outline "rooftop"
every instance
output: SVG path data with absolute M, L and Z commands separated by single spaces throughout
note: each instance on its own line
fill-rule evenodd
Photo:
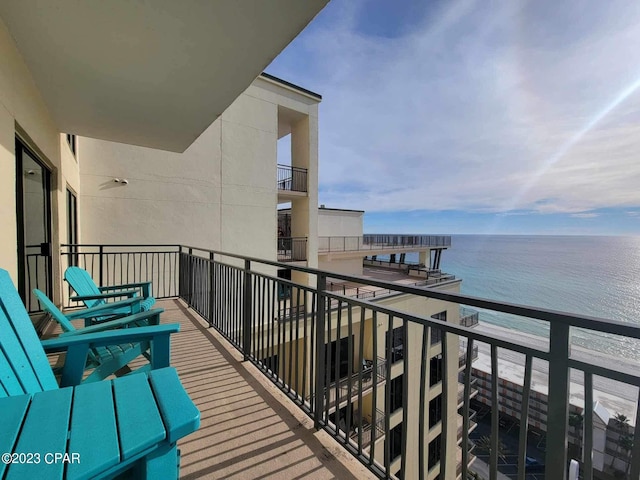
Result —
M 410 275 L 398 270 L 370 267 L 365 266 L 363 269 L 362 277 L 367 279 L 394 283 L 399 285 L 408 286 L 430 287 L 462 281 L 460 279 L 456 280 L 455 276 L 444 273 L 439 273 L 428 278 L 423 278 Z M 327 284 L 329 290 L 362 299 L 371 298 L 375 298 L 396 293 L 389 288 L 367 285 L 359 283 L 336 280 L 329 278 Z
M 601 377 L 594 377 L 594 400 L 606 407 L 610 414 L 621 413 L 627 416 L 632 424 L 636 423 L 638 388 L 618 382 L 612 388 L 612 383 L 609 379 Z M 576 359 L 586 362 L 590 361 L 623 372 L 631 374 L 637 369 L 637 362 L 617 357 L 612 357 L 603 353 L 573 345 L 572 354 Z M 524 356 L 501 348 L 499 352 L 499 372 L 500 378 L 518 385 L 523 385 Z M 532 374 L 532 390 L 548 395 L 548 362 L 534 360 Z M 573 370 L 570 376 L 570 403 L 584 409 L 584 377 L 581 372 Z M 494 338 L 511 339 L 516 331 L 481 322 L 475 329 L 480 333 L 484 333 Z M 491 374 L 491 358 L 488 344 L 478 342 L 479 351 L 478 359 L 473 362 L 473 368 Z M 548 348 L 548 338 L 517 331 L 517 337 L 524 343 L 539 348 Z

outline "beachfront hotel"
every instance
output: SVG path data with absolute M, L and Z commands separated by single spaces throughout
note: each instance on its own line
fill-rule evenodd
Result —
M 637 327 L 460 296 L 458 280 L 439 271 L 439 260 L 447 244 L 446 237 L 362 236 L 362 213 L 318 208 L 318 95 L 261 72 L 327 2 L 275 1 L 266 6 L 218 5 L 195 2 L 140 4 L 50 4 L 25 1 L 0 6 L 0 143 L 3 233 L 0 239 L 0 266 L 8 270 L 38 328 L 48 335 L 52 325 L 42 321 L 30 289 L 38 287 L 59 305 L 70 305 L 62 275 L 69 264 L 84 266 L 103 286 L 151 279 L 158 303 L 165 308 L 162 323 L 179 322 L 183 330 L 173 338 L 172 362 L 203 417 L 199 431 L 181 443 L 181 474 L 191 478 L 254 478 L 267 476 L 329 478 L 465 478 L 474 465 L 468 436 L 472 428 L 472 361 L 477 343 L 488 345 L 493 372 L 498 370 L 497 348 L 518 352 L 524 356 L 523 391 L 530 392 L 531 359 L 538 358 L 553 364 L 548 381 L 547 479 L 567 477 L 569 417 L 568 378 L 570 368 L 637 387 L 639 377 L 573 358 L 569 351 L 570 329 L 576 326 L 638 338 Z M 477 333 L 460 313 L 460 304 L 538 318 L 551 324 L 551 342 L 542 349 Z M 588 401 L 584 408 L 585 452 L 593 451 L 594 410 Z M 291 163 L 277 166 L 277 140 L 291 134 Z M 640 474 L 640 441 L 629 451 L 628 479 Z M 593 457 L 586 454 L 580 459 L 584 478 L 592 478 Z M 494 447 L 487 461 L 491 478 L 497 478 L 498 452 Z M 288 231 L 279 222 L 278 205 L 290 204 Z M 525 475 L 526 434 L 515 462 Z M 500 436 L 496 408 L 490 442 L 497 447 Z M 420 251 L 419 264 L 410 265 L 400 256 Z M 493 383 L 490 396 L 497 405 L 500 393 Z M 585 398 L 591 398 L 590 381 L 585 381 Z M 377 255 L 396 255 L 382 262 Z

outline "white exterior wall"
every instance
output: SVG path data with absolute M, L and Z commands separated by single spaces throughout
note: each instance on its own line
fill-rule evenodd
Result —
M 326 236 L 354 236 L 361 237 L 363 234 L 363 220 L 364 212 L 358 211 L 336 210 L 321 208 L 318 211 L 318 235 L 323 237 Z
M 278 131 L 278 105 L 286 104 L 287 108 L 295 108 L 304 115 L 313 115 L 310 137 L 310 150 L 315 152 L 311 159 L 309 201 L 317 201 L 317 102 L 259 77 L 184 153 L 180 154 L 85 138 L 79 139 L 82 152 L 81 195 L 82 241 L 88 243 L 184 244 L 273 260 L 276 260 L 277 202 L 276 175 L 276 150 Z M 129 180 L 127 185 L 114 182 L 114 178 Z
M 318 268 L 330 272 L 338 273 L 346 275 L 350 275 L 361 276 L 363 273 L 363 260 L 361 257 L 355 258 L 346 258 L 334 260 L 328 260 L 327 256 L 320 256 L 318 260 Z
M 356 237 L 361 238 L 363 234 L 363 222 L 364 212 L 360 211 L 340 210 L 318 208 L 318 235 L 321 237 Z M 318 268 L 320 269 L 343 274 L 360 276 L 363 272 L 363 255 L 357 256 L 350 258 L 332 258 L 331 256 L 321 255 L 318 260 Z M 341 243 L 337 240 L 337 244 Z
M 17 134 L 38 155 L 40 160 L 51 170 L 52 190 L 51 200 L 54 295 L 54 300 L 60 299 L 60 274 L 59 255 L 60 243 L 66 241 L 66 205 L 65 192 L 67 183 L 77 191 L 79 185 L 78 166 L 66 143 L 65 136 L 61 134 L 50 115 L 42 99 L 39 91 L 14 42 L 0 18 L 0 92 L 0 223 L 2 227 L 0 238 L 0 267 L 8 270 L 14 282 L 17 283 L 18 260 L 17 253 L 16 184 L 15 138 Z

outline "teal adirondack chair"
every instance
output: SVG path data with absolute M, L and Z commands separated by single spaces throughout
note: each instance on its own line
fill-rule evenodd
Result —
M 111 307 L 107 304 L 100 305 L 86 309 L 73 311 L 65 316 L 42 291 L 34 288 L 33 292 L 45 312 L 49 313 L 53 319 L 58 323 L 63 331 L 61 337 L 98 332 L 120 328 L 127 328 L 152 325 L 159 325 L 162 309 L 155 309 L 145 312 L 139 312 L 140 297 L 117 302 L 119 308 L 129 307 L 131 311 L 138 311 L 138 313 L 126 316 L 80 329 L 76 329 L 71 320 L 93 318 L 100 315 Z M 150 362 L 136 370 L 137 372 L 150 370 L 152 363 L 152 353 L 150 349 L 151 345 L 149 341 L 142 341 L 92 348 L 88 355 L 85 371 L 92 371 L 82 380 L 83 383 L 101 380 L 109 377 L 141 355 Z M 60 382 L 61 386 L 69 386 L 69 379 L 62 376 Z M 176 332 L 178 325 L 173 325 Z M 60 373 L 55 368 L 54 373 Z
M 79 267 L 71 266 L 65 271 L 64 278 L 76 293 L 77 295 L 69 299 L 76 301 L 81 301 L 89 308 L 108 303 L 108 301 L 116 298 L 127 297 L 131 298 L 137 296 L 140 290 L 142 294 L 142 300 L 140 304 L 141 311 L 148 311 L 155 303 L 155 299 L 151 294 L 151 282 L 140 282 L 114 286 L 102 287 L 97 286 L 87 271 Z M 111 311 L 105 311 L 105 316 L 94 320 L 99 321 L 110 318 L 108 315 L 120 315 L 130 313 L 125 309 L 121 309 L 114 305 Z M 91 323 L 89 319 L 86 324 Z
M 182 386 L 174 368 L 159 368 L 169 365 L 169 334 L 176 329 L 169 325 L 146 327 L 73 335 L 40 342 L 22 302 L 7 272 L 0 269 L 0 433 L 0 453 L 19 454 L 33 453 L 30 463 L 0 463 L 0 477 L 6 480 L 30 478 L 65 479 L 113 478 L 124 473 L 130 478 L 153 479 L 176 479 L 179 475 L 179 454 L 176 441 L 199 428 L 199 412 Z M 44 351 L 67 352 L 64 369 L 72 379 L 79 383 L 89 353 L 93 348 L 138 341 L 150 338 L 156 350 L 153 359 L 154 371 L 70 387 L 59 388 Z M 54 454 L 66 454 L 71 462 L 52 461 Z

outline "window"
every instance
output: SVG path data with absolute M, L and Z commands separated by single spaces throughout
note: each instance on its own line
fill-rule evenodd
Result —
M 394 412 L 398 409 L 403 407 L 403 382 L 404 374 L 392 379 L 389 385 L 390 385 L 390 412 Z
M 439 395 L 433 399 L 429 403 L 429 428 L 431 428 L 441 421 L 442 417 L 442 395 Z
M 78 243 L 77 207 L 77 197 L 68 187 L 66 192 L 67 206 L 67 243 L 70 245 L 77 245 Z M 76 247 L 69 247 L 70 260 L 70 265 L 77 265 L 77 258 Z
M 394 428 L 390 431 L 390 459 L 392 463 L 396 458 L 402 454 L 402 443 L 403 427 L 403 423 L 400 423 Z
M 443 373 L 443 358 L 441 353 L 431 358 L 430 363 L 430 377 L 429 384 L 431 388 L 438 383 L 442 381 Z
M 404 342 L 404 327 L 399 327 L 391 330 L 391 337 L 390 341 L 391 345 L 391 361 L 392 363 L 400 361 L 404 358 L 403 352 Z
M 431 328 L 431 345 L 433 345 L 441 342 L 442 336 L 442 330 L 435 328 Z M 431 318 L 442 321 L 447 321 L 447 313 L 448 312 L 444 311 L 433 315 L 432 314 Z
M 434 440 L 429 443 L 428 452 L 428 469 L 432 468 L 440 461 L 441 455 L 441 435 L 438 435 Z
M 349 363 L 351 363 L 353 368 L 353 358 L 349 356 L 349 345 L 351 342 L 351 349 L 353 349 L 354 336 L 349 337 L 345 337 L 325 345 L 325 356 L 326 366 L 329 370 L 330 383 L 333 383 L 340 379 L 348 376 L 349 368 Z
M 74 156 L 76 155 L 77 147 L 77 139 L 75 135 L 67 134 L 66 135 L 67 142 Z

